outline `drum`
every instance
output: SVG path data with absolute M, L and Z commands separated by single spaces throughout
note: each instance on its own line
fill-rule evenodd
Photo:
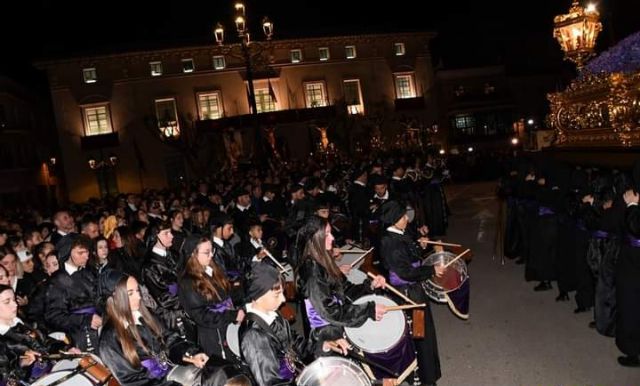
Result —
M 460 258 L 447 267 L 442 277 L 438 278 L 430 279 L 422 283 L 422 286 L 428 296 L 433 300 L 440 303 L 446 303 L 454 314 L 462 319 L 468 319 L 470 287 L 469 278 L 467 270 L 467 266 L 464 259 Z M 456 255 L 447 251 L 442 251 L 431 254 L 423 260 L 423 264 L 428 265 L 446 264 L 455 259 Z
M 361 284 L 367 279 L 367 275 L 362 271 L 358 269 L 352 268 L 346 276 L 347 280 L 352 283 L 358 285 L 356 284 Z
M 341 357 L 321 357 L 313 362 L 304 369 L 297 379 L 296 384 L 299 386 L 325 386 L 329 385 L 342 386 L 371 386 L 372 384 L 364 370 L 352 361 Z
M 409 335 L 404 311 L 390 311 L 379 321 L 368 319 L 361 327 L 345 327 L 346 335 L 353 345 L 362 350 L 367 358 L 388 368 L 400 374 L 415 360 L 415 352 L 413 341 Z M 366 295 L 354 301 L 354 304 L 361 304 L 372 301 L 388 306 L 397 306 L 394 301 L 386 297 L 378 295 Z M 377 379 L 398 377 L 377 368 L 371 367 Z
M 226 333 L 226 341 L 229 348 L 238 358 L 241 358 L 241 354 L 239 340 L 239 334 L 240 324 L 232 323 L 228 325 Z
M 173 368 L 167 375 L 167 380 L 175 382 L 180 384 L 184 386 L 195 386 L 201 384 L 201 369 L 199 369 L 193 365 L 184 366 L 184 365 L 173 366 Z
M 52 368 L 52 372 L 67 370 L 72 370 L 77 368 L 80 364 L 81 358 L 70 358 L 66 359 L 62 359 L 57 361 Z M 100 358 L 96 355 L 90 354 L 89 357 L 90 358 L 97 363 L 104 366 L 104 365 Z
M 51 384 L 60 380 L 61 378 L 66 377 L 72 374 L 74 370 L 64 370 L 60 371 L 53 372 L 42 377 L 35 381 L 31 386 L 47 386 Z M 87 375 L 82 373 L 78 373 L 57 384 L 60 386 L 95 386 L 93 382 Z

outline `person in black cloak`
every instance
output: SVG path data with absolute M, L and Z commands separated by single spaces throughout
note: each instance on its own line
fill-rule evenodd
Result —
M 640 309 L 638 305 L 640 301 L 640 206 L 638 205 L 640 188 L 640 161 L 635 162 L 633 169 L 634 188 L 626 191 L 623 196 L 627 207 L 625 214 L 625 228 L 626 236 L 622 243 L 618 263 L 616 267 L 616 301 L 617 305 L 616 336 L 615 340 L 617 348 L 625 355 L 618 358 L 619 365 L 640 368 Z

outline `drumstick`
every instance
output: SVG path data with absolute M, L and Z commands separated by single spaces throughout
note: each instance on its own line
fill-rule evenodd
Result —
M 426 304 L 424 303 L 420 304 L 411 304 L 407 305 L 391 306 L 387 306 L 386 309 L 388 311 L 395 311 L 409 309 L 426 307 Z
M 350 264 L 350 267 L 353 268 L 369 254 L 374 248 L 372 247 Z
M 466 250 L 457 256 L 452 260 L 448 262 L 448 263 L 444 265 L 443 269 L 445 269 L 451 265 L 453 263 L 472 250 L 468 249 L 466 249 Z
M 290 266 L 289 268 L 286 268 L 280 263 L 275 258 L 268 250 L 268 249 L 261 245 L 263 251 L 265 251 L 265 253 L 278 267 L 281 271 L 280 274 L 281 274 L 290 270 Z
M 426 244 L 429 244 L 441 246 L 459 247 L 463 246 L 461 244 L 447 243 L 439 241 L 426 240 Z
M 418 304 L 412 300 L 389 284 L 390 283 L 385 283 L 385 288 L 389 290 L 406 301 L 407 302 L 413 305 L 414 305 Z M 377 278 L 375 277 L 377 276 L 370 272 L 367 272 L 367 275 L 373 279 Z
M 401 385 L 404 380 L 411 374 L 417 366 L 417 359 L 414 359 L 414 360 L 405 370 L 395 381 L 395 385 Z

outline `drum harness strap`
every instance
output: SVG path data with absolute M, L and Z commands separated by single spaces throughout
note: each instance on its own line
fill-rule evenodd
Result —
M 70 373 L 47 385 L 48 386 L 56 386 L 68 380 L 81 373 L 85 373 L 88 368 L 93 366 L 97 364 L 96 362 L 92 361 L 90 365 L 86 368 L 83 368 L 80 364 Z M 98 383 L 98 385 L 102 385 L 106 383 L 108 380 L 108 378 L 106 382 Z

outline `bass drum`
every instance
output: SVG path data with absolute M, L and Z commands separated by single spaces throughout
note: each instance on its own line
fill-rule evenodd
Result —
M 326 386 L 330 385 L 339 386 L 371 386 L 372 384 L 369 378 L 361 367 L 360 367 L 352 361 L 341 357 L 322 357 L 313 362 L 304 369 L 297 379 L 296 384 L 299 386 Z

